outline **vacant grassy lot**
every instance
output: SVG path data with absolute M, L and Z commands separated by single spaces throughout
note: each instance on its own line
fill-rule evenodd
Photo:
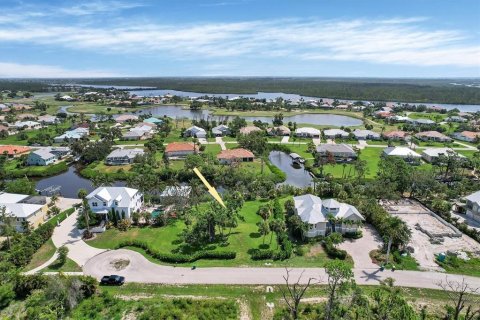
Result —
M 45 243 L 36 251 L 31 260 L 24 268 L 24 271 L 28 271 L 38 267 L 50 259 L 54 254 L 56 250 L 56 248 L 53 243 L 54 242 L 50 239 Z
M 265 245 L 263 245 L 263 238 L 258 232 L 258 228 L 256 224 L 261 221 L 261 217 L 255 213 L 263 201 L 247 201 L 241 211 L 244 221 L 239 221 L 238 227 L 233 229 L 228 241 L 228 245 L 224 246 L 219 243 L 215 243 L 208 245 L 205 249 L 223 251 L 227 250 L 237 252 L 236 258 L 232 260 L 200 260 L 188 265 L 205 266 L 261 266 L 268 262 L 275 266 L 296 266 L 321 267 L 329 259 L 319 244 L 308 245 L 303 245 L 306 252 L 305 256 L 295 256 L 285 261 L 268 261 L 270 260 L 257 261 L 251 260 L 250 253 L 252 249 L 268 247 L 276 249 L 276 240 L 275 235 L 271 233 L 265 237 Z M 143 228 L 135 227 L 125 232 L 118 231 L 117 229 L 109 229 L 104 233 L 98 235 L 95 239 L 88 242 L 91 245 L 98 248 L 114 248 L 121 242 L 125 240 L 134 239 L 147 242 L 157 250 L 168 253 L 173 252 L 180 247 L 182 242 L 180 234 L 185 227 L 183 221 L 178 220 L 167 226 L 163 227 L 145 227 Z M 153 262 L 159 262 L 147 256 Z M 143 250 L 134 249 L 144 254 Z

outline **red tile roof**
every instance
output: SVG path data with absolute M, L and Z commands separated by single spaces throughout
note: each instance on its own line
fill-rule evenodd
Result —
M 0 146 L 0 154 L 2 154 L 2 156 L 5 152 L 9 155 L 21 154 L 30 151 L 30 148 L 25 146 L 18 146 L 7 145 L 3 146 Z
M 194 151 L 192 150 L 198 151 L 198 147 L 192 143 L 190 142 L 174 142 L 168 144 L 165 150 L 167 152 L 171 152 L 190 151 Z
M 460 134 L 464 136 L 471 139 L 475 139 L 476 137 L 480 137 L 480 132 L 465 131 L 461 132 L 462 133 Z
M 236 148 L 238 149 L 223 150 L 217 156 L 218 159 L 231 159 L 250 158 L 254 158 L 254 154 L 250 151 L 246 149 L 240 148 Z

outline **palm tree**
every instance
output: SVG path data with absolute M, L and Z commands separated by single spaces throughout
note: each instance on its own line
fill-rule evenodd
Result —
M 384 226 L 385 230 L 385 232 L 388 236 L 387 252 L 386 259 L 386 264 L 390 263 L 389 262 L 389 258 L 391 247 L 392 244 L 394 240 L 398 240 L 403 234 L 404 230 L 402 227 L 403 227 L 403 222 L 400 218 L 396 217 L 389 217 L 385 222 Z
M 56 202 L 60 199 L 59 198 L 57 194 L 53 194 L 51 197 L 51 202 L 52 206 L 55 206 Z

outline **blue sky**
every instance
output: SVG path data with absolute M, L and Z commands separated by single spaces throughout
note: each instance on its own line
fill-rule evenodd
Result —
M 480 0 L 381 0 L 188 0 L 184 1 L 114 0 L 70 1 L 21 1 L 1 0 L 0 5 L 0 77 L 93 77 L 116 76 L 327 76 L 350 77 L 480 77 Z

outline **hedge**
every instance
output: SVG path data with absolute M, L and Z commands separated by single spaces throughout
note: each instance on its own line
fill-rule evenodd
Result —
M 274 255 L 274 251 L 272 250 L 266 250 L 256 249 L 252 252 L 251 257 L 251 259 L 254 260 L 262 260 L 273 259 Z
M 127 240 L 118 244 L 114 249 L 119 249 L 125 247 L 137 247 L 143 249 L 148 254 L 154 258 L 163 262 L 170 263 L 188 263 L 196 261 L 200 259 L 209 259 L 228 260 L 236 258 L 236 252 L 228 251 L 199 251 L 194 253 L 190 255 L 182 254 L 163 253 L 156 250 L 152 248 L 146 243 L 141 241 L 135 240 Z
M 286 180 L 286 173 L 273 164 L 268 160 L 265 161 L 265 162 L 267 166 L 270 170 L 275 176 L 275 183 L 280 183 Z
M 341 249 L 337 249 L 333 244 L 332 242 L 327 239 L 323 242 L 323 246 L 327 254 L 330 258 L 343 260 L 347 257 L 347 253 L 346 251 Z

